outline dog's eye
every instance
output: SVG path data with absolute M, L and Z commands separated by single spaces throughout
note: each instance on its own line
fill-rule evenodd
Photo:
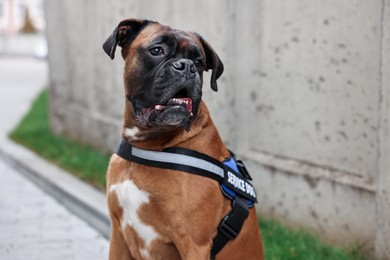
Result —
M 200 58 L 196 60 L 195 61 L 194 63 L 198 70 L 203 70 L 204 68 L 204 63 L 202 59 Z
M 164 55 L 164 51 L 162 47 L 155 47 L 149 50 L 149 51 L 151 55 L 156 56 L 160 56 Z

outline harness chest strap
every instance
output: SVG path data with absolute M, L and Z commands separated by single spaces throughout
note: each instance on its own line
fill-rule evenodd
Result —
M 167 148 L 162 151 L 154 151 L 141 149 L 131 145 L 122 138 L 117 147 L 115 153 L 126 160 L 140 164 L 152 167 L 175 170 L 203 176 L 219 181 L 222 193 L 232 201 L 232 210 L 224 217 L 219 226 L 217 235 L 213 241 L 213 247 L 211 251 L 211 259 L 214 259 L 215 255 L 224 247 L 229 240 L 235 239 L 238 235 L 246 218 L 249 214 L 249 208 L 257 201 L 256 194 L 252 185 L 247 179 L 251 179 L 245 167 L 241 161 L 235 161 L 234 158 L 223 163 L 207 155 L 188 149 L 176 147 Z
M 207 155 L 188 149 L 176 147 L 167 148 L 162 151 L 154 151 L 141 149 L 131 145 L 122 139 L 117 147 L 116 152 L 119 156 L 129 161 L 152 167 L 175 170 L 203 176 L 213 179 L 226 186 L 242 197 L 253 202 L 257 202 L 256 193 L 251 183 L 246 179 L 250 179 L 250 176 L 243 176 L 227 165 Z

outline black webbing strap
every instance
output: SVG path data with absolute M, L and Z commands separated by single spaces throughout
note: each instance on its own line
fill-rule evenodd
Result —
M 249 210 L 248 205 L 244 200 L 237 196 L 232 203 L 232 209 L 224 218 L 221 222 L 218 228 L 218 232 L 216 236 L 213 241 L 213 245 L 210 256 L 210 259 L 213 260 L 216 258 L 215 257 L 230 240 L 234 240 L 240 232 L 245 221 L 249 214 Z
M 246 178 L 245 175 L 241 175 L 221 162 L 205 154 L 188 149 L 176 147 L 168 148 L 161 151 L 154 151 L 141 149 L 131 145 L 122 139 L 118 145 L 115 153 L 126 160 L 152 167 L 175 170 L 203 176 L 216 180 L 221 184 L 225 185 L 242 197 L 252 201 L 257 202 L 256 194 L 252 185 Z

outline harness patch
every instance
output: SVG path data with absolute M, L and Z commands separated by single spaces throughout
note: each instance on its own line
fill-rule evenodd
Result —
M 231 157 L 223 162 L 225 169 L 225 177 L 223 182 L 221 185 L 221 189 L 225 196 L 226 196 L 233 201 L 236 197 L 238 195 L 246 199 L 248 206 L 252 207 L 257 200 L 256 193 L 254 188 L 251 183 L 247 181 L 240 171 L 234 158 L 235 157 Z
M 246 192 L 245 186 L 245 182 L 239 178 L 237 178 L 234 174 L 229 171 L 227 172 L 228 176 L 228 182 L 234 186 L 234 187 L 239 189 L 243 191 L 244 192 Z

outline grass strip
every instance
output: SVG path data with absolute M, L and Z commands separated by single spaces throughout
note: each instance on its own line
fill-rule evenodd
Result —
M 13 140 L 27 147 L 52 162 L 102 190 L 105 188 L 105 175 L 109 159 L 109 155 L 105 154 L 66 138 L 52 134 L 49 127 L 48 104 L 48 93 L 45 89 L 34 101 L 30 110 L 10 135 Z M 322 260 L 356 260 L 363 259 L 358 250 L 346 251 L 323 243 L 314 236 L 302 231 L 293 231 L 274 221 L 261 219 L 260 223 L 266 258 L 268 260 Z
M 322 242 L 312 234 L 304 231 L 297 231 L 289 229 L 277 222 L 272 220 L 261 220 L 259 221 L 262 234 L 265 251 L 265 259 L 270 260 L 347 260 L 362 260 L 364 259 L 357 248 L 349 251 L 334 247 Z
M 48 106 L 48 91 L 44 90 L 36 99 L 33 103 L 31 108 L 14 130 L 10 133 L 10 138 L 16 142 L 25 146 L 34 151 L 43 157 L 91 184 L 102 190 L 105 188 L 105 175 L 109 159 L 109 155 L 103 153 L 84 145 L 81 145 L 75 141 L 51 133 L 49 125 Z

